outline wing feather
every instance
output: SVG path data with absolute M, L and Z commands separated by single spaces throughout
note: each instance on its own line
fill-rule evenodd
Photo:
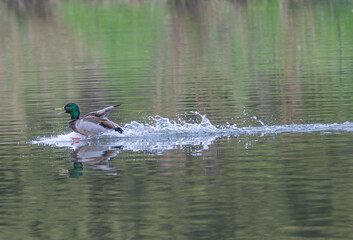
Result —
M 110 129 L 114 129 L 118 127 L 119 127 L 119 125 L 113 122 L 106 118 L 99 118 L 95 116 L 89 115 L 84 117 L 84 121 L 90 122 L 93 123 L 103 125 L 101 126 Z
M 85 115 L 84 114 L 84 118 L 90 116 L 100 117 L 103 118 L 112 111 L 115 107 L 120 106 L 120 104 L 112 106 L 110 106 L 96 111 L 90 112 Z

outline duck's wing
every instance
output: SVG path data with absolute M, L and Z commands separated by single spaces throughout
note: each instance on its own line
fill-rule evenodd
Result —
M 120 126 L 107 118 L 98 117 L 94 115 L 92 115 L 86 114 L 81 120 L 84 126 L 86 122 L 98 124 L 102 127 L 110 129 L 115 129 L 119 127 L 121 127 Z M 103 108 L 102 110 L 104 110 Z
M 90 116 L 98 117 L 99 118 L 103 118 L 112 111 L 115 107 L 120 106 L 120 104 L 112 106 L 111 106 L 95 111 L 88 113 L 85 115 L 84 114 L 84 118 Z

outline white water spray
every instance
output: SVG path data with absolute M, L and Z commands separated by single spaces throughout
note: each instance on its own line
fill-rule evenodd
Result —
M 198 122 L 188 122 L 179 117 L 177 121 L 171 120 L 167 118 L 159 116 L 152 116 L 148 118 L 149 123 L 141 123 L 134 121 L 128 123 L 123 126 L 124 132 L 123 134 L 112 132 L 90 139 L 86 139 L 79 134 L 72 132 L 55 136 L 42 137 L 30 143 L 35 144 L 47 145 L 59 147 L 68 147 L 72 148 L 92 142 L 96 144 L 102 144 L 118 146 L 124 146 L 125 150 L 139 151 L 162 152 L 166 150 L 179 148 L 187 145 L 198 146 L 202 149 L 207 149 L 217 139 L 223 137 L 234 137 L 244 135 L 266 135 L 286 133 L 335 132 L 340 131 L 353 132 L 353 123 L 349 122 L 328 124 L 301 124 L 279 125 L 270 126 L 266 125 L 260 120 L 255 117 L 251 118 L 258 122 L 262 126 L 254 127 L 239 127 L 235 124 L 229 124 L 214 126 L 206 116 L 196 112 L 192 112 L 202 119 Z M 72 138 L 81 138 L 81 141 L 73 141 Z

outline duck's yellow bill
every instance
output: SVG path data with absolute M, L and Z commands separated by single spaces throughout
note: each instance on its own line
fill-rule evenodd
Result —
M 59 112 L 58 115 L 65 113 L 66 113 L 65 109 L 62 107 L 61 108 L 57 108 L 54 110 L 61 111 L 63 112 Z M 63 110 L 65 111 L 62 111 Z

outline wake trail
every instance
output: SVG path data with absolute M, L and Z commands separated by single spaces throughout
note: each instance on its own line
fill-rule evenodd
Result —
M 189 145 L 201 145 L 207 149 L 209 145 L 213 143 L 216 139 L 223 137 L 227 137 L 247 135 L 272 135 L 288 133 L 303 133 L 320 132 L 324 133 L 343 132 L 353 132 L 353 123 L 349 122 L 342 123 L 322 124 L 300 124 L 278 125 L 266 125 L 260 120 L 258 120 L 261 126 L 249 127 L 239 127 L 235 124 L 227 124 L 220 126 L 214 126 L 206 116 L 195 112 L 194 114 L 200 116 L 201 120 L 197 122 L 192 122 L 184 120 L 180 118 L 176 121 L 159 116 L 151 116 L 148 123 L 141 123 L 134 121 L 123 125 L 124 133 L 120 134 L 115 132 L 111 132 L 92 139 L 85 139 L 82 135 L 73 132 L 60 134 L 54 136 L 40 137 L 36 140 L 29 142 L 32 144 L 57 146 L 58 147 L 68 147 L 72 146 L 73 138 L 81 138 L 80 144 L 86 144 L 87 141 L 94 141 L 111 145 L 123 145 L 125 149 L 135 150 L 133 151 L 160 149 L 164 150 L 169 149 L 173 149 L 178 146 Z

